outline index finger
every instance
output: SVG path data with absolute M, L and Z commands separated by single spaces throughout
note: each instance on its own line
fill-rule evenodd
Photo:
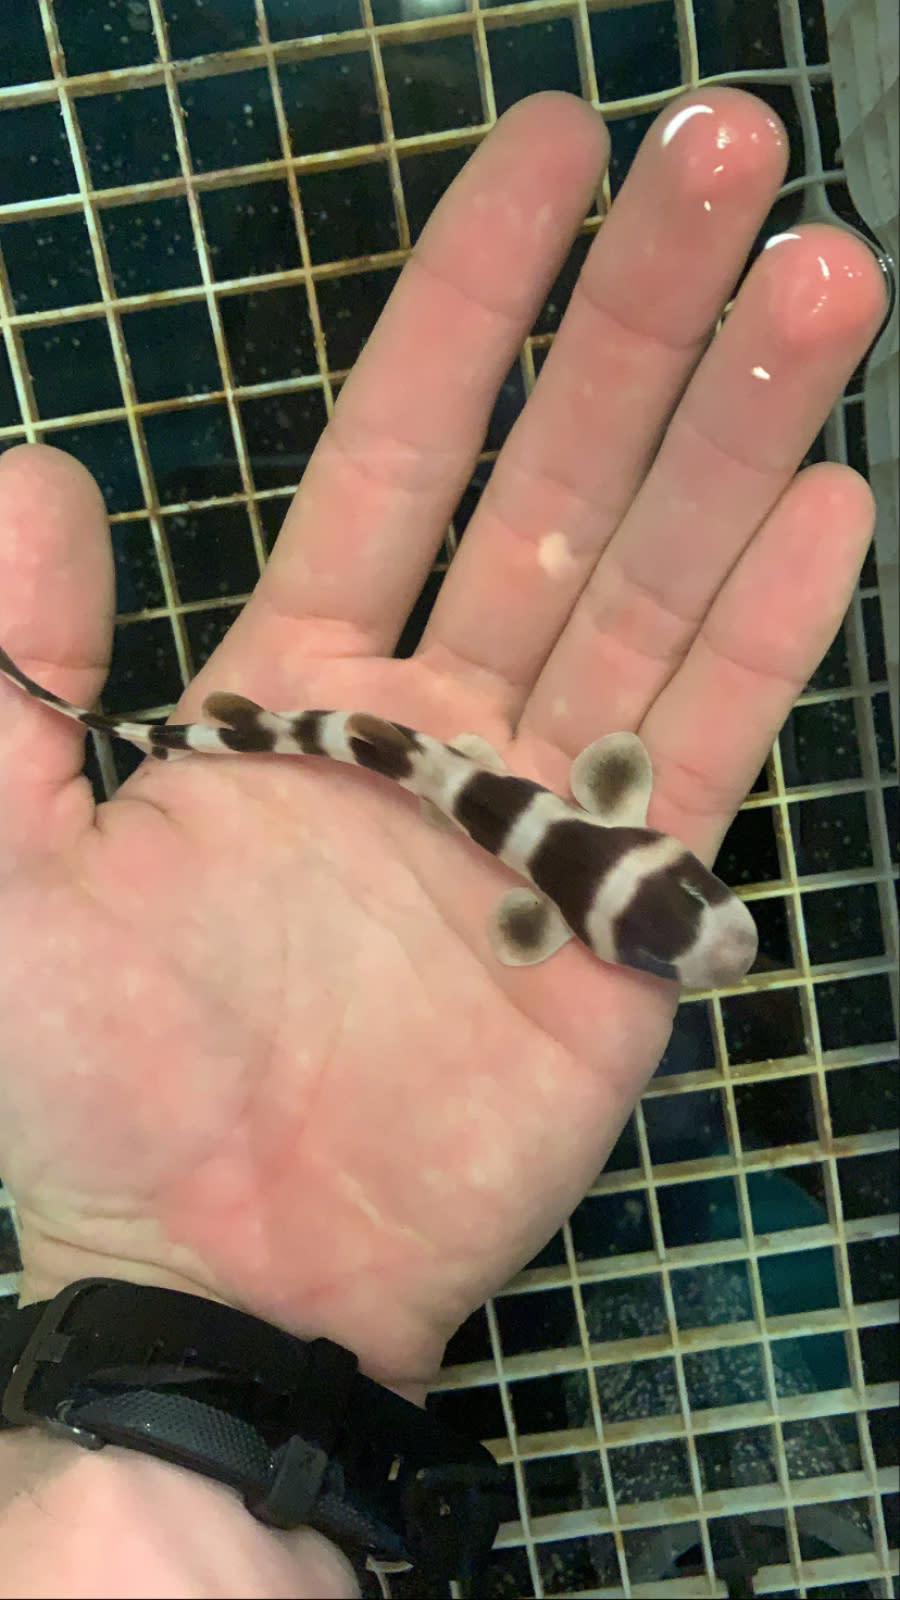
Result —
M 316 623 L 317 645 L 324 633 L 343 655 L 390 652 L 421 589 L 479 450 L 497 391 L 562 261 L 599 181 L 608 150 L 607 132 L 599 116 L 575 97 L 547 92 L 520 103 L 504 116 L 449 189 L 424 230 L 313 454 L 268 566 L 250 603 L 214 657 L 217 682 L 225 666 L 243 679 L 252 664 L 256 686 L 276 696 L 292 686 L 280 681 L 281 666 L 304 645 L 297 630 Z

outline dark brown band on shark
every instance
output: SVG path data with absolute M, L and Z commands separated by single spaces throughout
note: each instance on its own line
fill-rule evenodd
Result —
M 276 735 L 272 730 L 247 721 L 243 726 L 224 726 L 218 730 L 221 743 L 230 750 L 247 753 L 267 753 L 273 751 L 276 741 Z
M 204 713 L 222 723 L 219 735 L 223 746 L 230 750 L 253 753 L 264 753 L 273 750 L 277 736 L 261 722 L 265 714 L 263 707 L 241 695 L 225 691 L 218 691 L 207 696 L 203 706 Z
M 357 713 L 347 717 L 346 730 L 349 746 L 361 766 L 395 780 L 411 777 L 414 769 L 413 756 L 417 747 L 409 729 L 365 713 Z
M 615 947 L 620 960 L 664 976 L 677 977 L 677 959 L 686 954 L 696 941 L 704 911 L 710 900 L 710 887 L 715 894 L 720 884 L 687 851 L 684 856 L 662 870 L 649 874 L 638 883 L 630 900 L 613 924 L 612 930 Z M 653 930 L 654 957 L 650 957 L 644 948 L 649 928 Z
M 675 862 L 671 870 L 678 880 L 690 888 L 696 889 L 710 906 L 724 904 L 732 899 L 732 892 L 724 882 L 706 869 L 696 857 L 689 852 L 685 852 L 684 857 Z
M 556 903 L 567 924 L 579 938 L 590 945 L 586 920 L 598 888 L 609 872 L 630 852 L 641 846 L 645 847 L 662 837 L 658 832 L 637 828 L 603 828 L 575 819 L 558 821 L 550 824 L 528 863 L 529 874 L 537 887 Z
M 187 751 L 190 747 L 187 736 L 187 729 L 185 725 L 151 724 L 147 728 L 147 736 L 152 748 L 152 753 L 156 754 L 163 749 Z
M 479 770 L 465 783 L 456 797 L 453 808 L 456 819 L 475 842 L 495 855 L 499 853 L 511 829 L 535 796 L 542 792 L 541 786 L 526 779 Z
M 313 755 L 322 755 L 326 753 L 322 741 L 322 725 L 328 713 L 322 710 L 307 710 L 292 718 L 290 724 L 290 731 L 304 754 Z

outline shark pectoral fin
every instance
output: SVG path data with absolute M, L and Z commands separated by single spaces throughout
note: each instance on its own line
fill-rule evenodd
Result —
M 262 706 L 246 697 L 227 691 L 214 691 L 207 696 L 202 705 L 202 713 L 205 718 L 234 728 L 245 727 L 248 717 L 255 721 L 265 710 Z
M 492 772 L 504 775 L 509 769 L 503 759 L 486 738 L 476 733 L 463 732 L 450 741 L 450 747 Z
M 645 747 L 637 735 L 628 731 L 604 736 L 585 748 L 573 763 L 570 776 L 570 790 L 583 809 L 608 826 L 645 826 L 653 779 L 652 765 Z
M 489 930 L 492 946 L 499 960 L 506 965 L 529 965 L 541 962 L 556 953 L 573 935 L 556 907 L 548 900 L 529 889 L 516 888 L 503 895 L 492 913 Z

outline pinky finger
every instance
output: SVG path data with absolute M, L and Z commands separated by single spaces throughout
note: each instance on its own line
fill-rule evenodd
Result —
M 680 838 L 701 856 L 711 860 L 792 706 L 834 639 L 848 606 L 873 532 L 875 509 L 870 487 L 852 469 L 832 464 L 821 464 L 805 470 L 789 486 L 720 590 L 684 662 L 656 700 L 639 730 L 652 753 L 656 777 L 651 822 Z

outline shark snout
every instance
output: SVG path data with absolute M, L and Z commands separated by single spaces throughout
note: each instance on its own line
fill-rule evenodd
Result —
M 752 965 L 758 950 L 758 935 L 755 923 L 746 905 L 734 898 L 725 904 L 707 908 L 697 944 L 678 963 L 681 980 L 689 988 L 715 988 L 735 983 L 743 977 Z

